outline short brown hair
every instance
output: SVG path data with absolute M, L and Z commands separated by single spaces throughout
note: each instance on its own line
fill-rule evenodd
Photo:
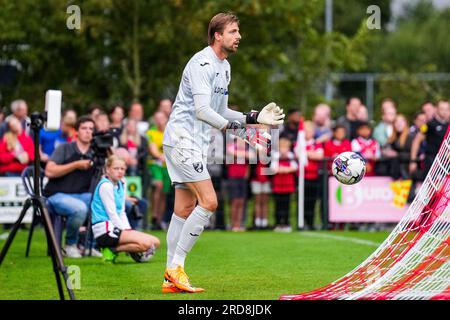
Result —
M 82 124 L 86 122 L 92 122 L 95 127 L 95 124 L 94 120 L 90 117 L 86 115 L 84 115 L 79 118 L 75 124 L 75 130 L 78 131 L 81 124 Z
M 210 45 L 214 44 L 215 40 L 215 32 L 221 33 L 222 34 L 224 30 L 226 25 L 232 23 L 236 22 L 239 26 L 239 20 L 237 16 L 231 13 L 219 13 L 214 16 L 211 20 L 209 24 L 208 31 L 208 44 Z

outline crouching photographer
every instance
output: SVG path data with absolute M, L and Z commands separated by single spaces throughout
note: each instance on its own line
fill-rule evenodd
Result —
M 65 244 L 63 252 L 67 257 L 76 258 L 80 258 L 83 256 L 77 246 L 79 238 L 79 229 L 85 223 L 92 194 L 90 192 L 91 181 L 95 171 L 94 161 L 95 153 L 91 145 L 93 137 L 94 126 L 94 122 L 90 117 L 82 116 L 78 120 L 75 126 L 77 133 L 77 138 L 75 142 L 61 144 L 55 149 L 46 166 L 45 170 L 45 174 L 49 179 L 43 193 L 55 214 L 67 217 Z M 94 249 L 92 249 L 92 256 L 101 256 L 101 253 Z
M 114 263 L 119 252 L 127 252 L 137 262 L 142 262 L 147 261 L 152 258 L 156 250 L 160 245 L 159 239 L 155 237 L 139 231 L 132 230 L 125 211 L 126 193 L 126 183 L 124 177 L 126 169 L 126 161 L 116 155 L 111 155 L 106 162 L 106 173 L 98 183 L 95 190 L 91 207 L 92 213 L 92 229 L 97 243 L 102 250 L 104 261 Z

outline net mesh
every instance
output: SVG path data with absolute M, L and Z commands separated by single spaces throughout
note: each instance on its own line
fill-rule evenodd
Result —
M 426 178 L 414 200 L 401 220 L 383 243 L 362 263 L 342 278 L 322 288 L 305 293 L 281 296 L 280 300 L 285 300 L 370 299 L 432 299 L 437 300 L 450 298 L 450 215 L 449 211 L 450 193 L 450 138 L 448 130 L 446 136 Z

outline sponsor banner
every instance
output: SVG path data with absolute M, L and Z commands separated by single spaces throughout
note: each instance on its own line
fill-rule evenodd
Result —
M 411 186 L 411 180 L 395 181 L 389 177 L 364 177 L 361 182 L 354 185 L 344 185 L 338 182 L 334 177 L 329 177 L 329 222 L 398 222 L 407 211 L 408 205 L 406 202 Z
M 142 188 L 142 180 L 140 176 L 127 176 L 125 177 L 127 184 L 127 194 L 128 196 L 132 196 L 140 198 L 142 198 L 143 191 Z
M 22 181 L 20 177 L 0 177 L 0 224 L 5 223 L 13 223 L 17 221 L 22 210 L 23 205 L 28 196 L 23 185 Z M 31 223 L 32 219 L 32 209 L 31 206 L 23 220 L 23 223 Z

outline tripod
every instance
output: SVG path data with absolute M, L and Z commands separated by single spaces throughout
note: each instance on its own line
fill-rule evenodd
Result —
M 4 246 L 0 254 L 0 265 L 1 265 L 16 234 L 28 209 L 32 207 L 37 214 L 43 218 L 43 221 L 51 258 L 56 279 L 57 287 L 61 301 L 65 299 L 60 274 L 61 273 L 64 279 L 67 291 L 71 300 L 75 299 L 74 293 L 70 285 L 66 267 L 64 264 L 61 251 L 58 243 L 56 239 L 51 220 L 46 207 L 44 198 L 41 195 L 40 183 L 41 175 L 40 170 L 39 143 L 39 137 L 40 131 L 46 119 L 46 113 L 36 113 L 31 114 L 31 126 L 34 136 L 34 190 L 34 195 L 26 200 L 22 210 L 18 219 L 13 226 Z
M 89 204 L 88 209 L 87 219 L 86 232 L 84 242 L 84 247 L 82 255 L 85 256 L 91 256 L 92 252 L 92 239 L 93 235 L 91 230 L 92 224 L 92 211 L 91 206 L 95 189 L 102 176 L 103 172 L 102 168 L 103 168 L 105 162 L 98 160 L 94 160 L 95 170 L 91 183 L 89 192 L 92 194 Z

